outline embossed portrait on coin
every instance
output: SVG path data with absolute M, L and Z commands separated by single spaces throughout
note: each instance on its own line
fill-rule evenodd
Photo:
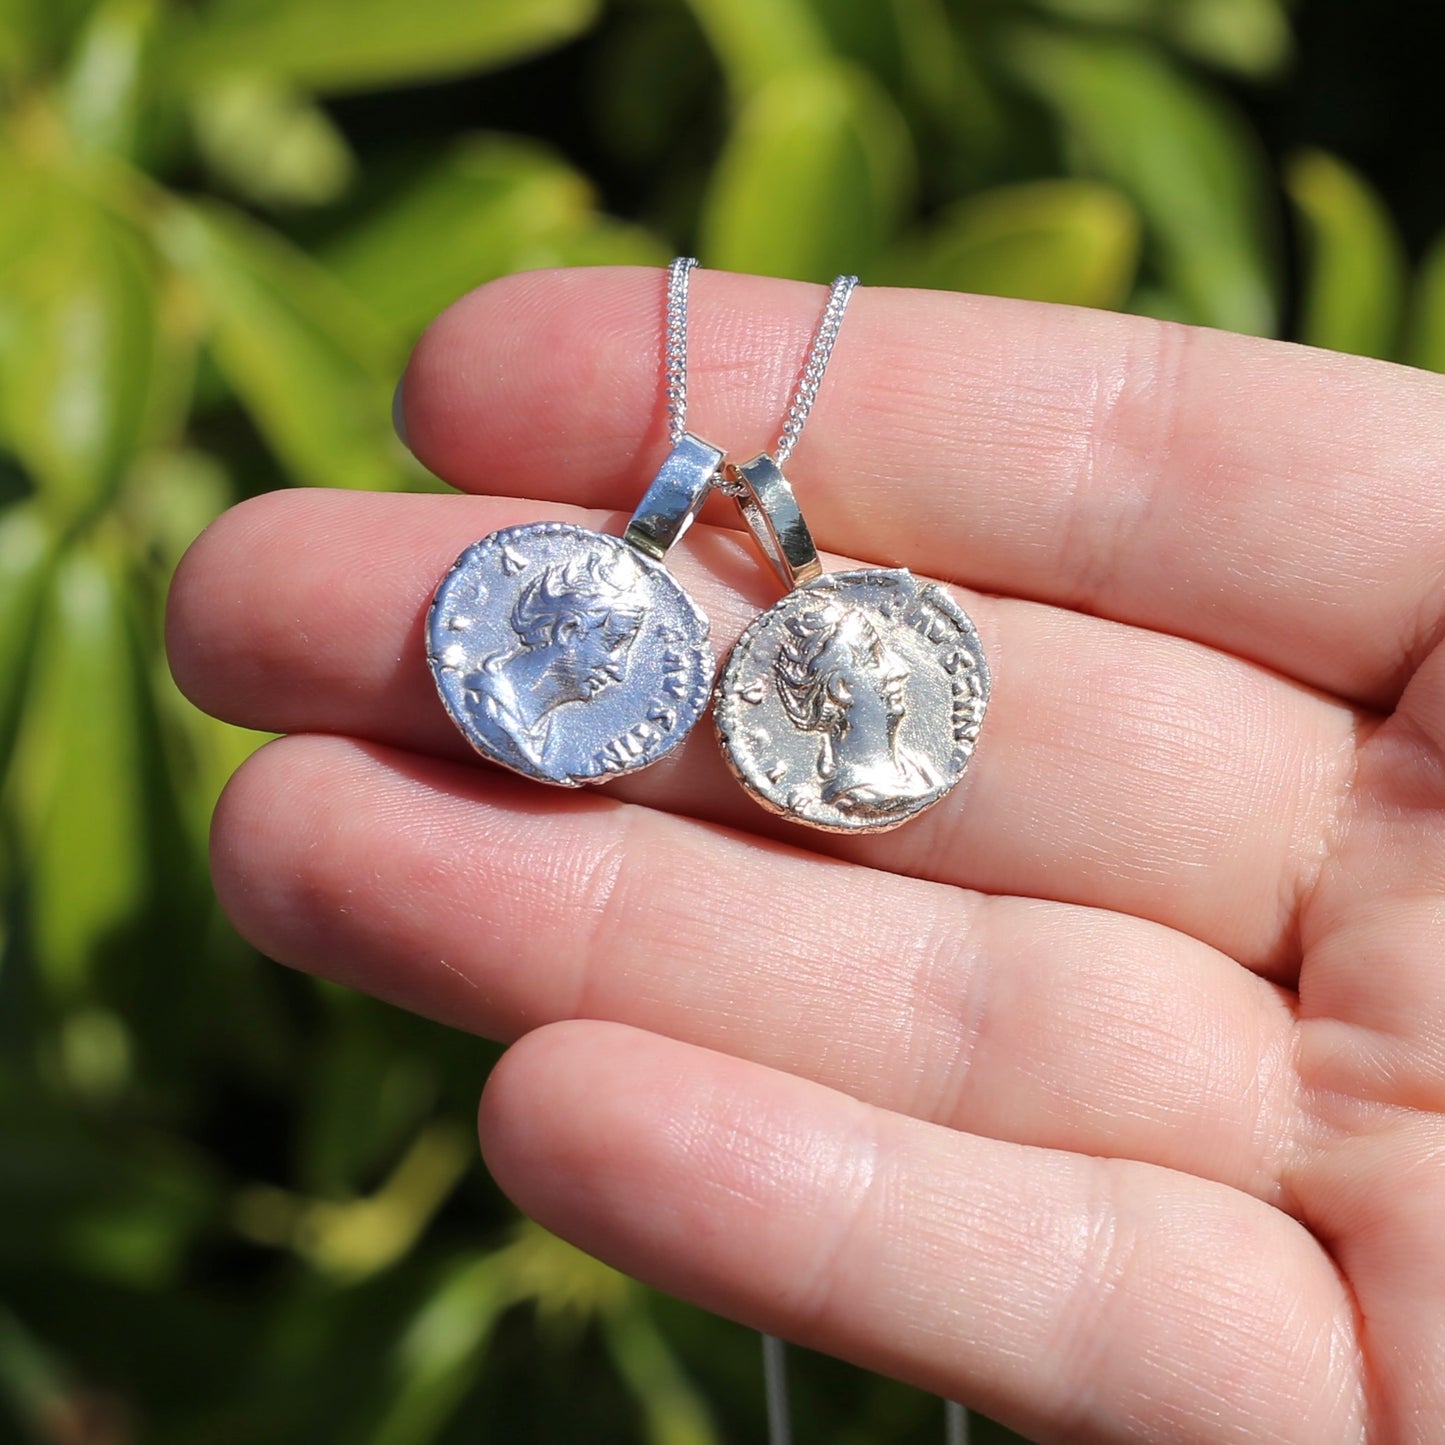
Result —
M 624 558 L 608 566 L 594 555 L 545 568 L 520 590 L 509 620 L 518 645 L 490 655 L 462 681 L 471 718 L 501 758 L 516 758 L 533 768 L 542 768 L 557 711 L 573 704 L 584 704 L 624 679 L 628 656 L 645 616 L 633 590 L 637 574 Z
M 774 679 L 787 716 L 798 730 L 820 735 L 817 769 L 822 800 L 844 813 L 879 818 L 912 806 L 940 786 L 941 779 L 926 759 L 901 745 L 898 734 L 905 715 L 909 671 L 903 659 L 890 649 L 865 611 L 832 600 L 787 619 L 785 635 L 773 666 Z

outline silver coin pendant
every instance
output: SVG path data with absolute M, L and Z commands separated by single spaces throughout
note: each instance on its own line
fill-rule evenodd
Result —
M 619 537 L 560 522 L 539 522 L 498 530 L 466 550 L 438 587 L 426 619 L 427 659 L 444 706 L 458 728 L 481 756 L 530 778 L 567 787 L 603 781 L 654 763 L 679 745 L 708 704 L 715 665 L 707 618 L 659 561 Z
M 903 569 L 862 569 L 824 574 L 797 586 L 749 626 L 731 651 L 718 686 L 714 717 L 725 757 L 740 782 L 763 807 L 815 828 L 840 832 L 884 831 L 898 826 L 941 800 L 961 779 L 973 752 L 989 697 L 990 677 L 975 627 L 963 609 L 937 584 L 922 584 Z

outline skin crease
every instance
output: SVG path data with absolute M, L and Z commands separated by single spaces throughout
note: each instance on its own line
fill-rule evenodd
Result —
M 214 523 L 177 571 L 168 623 L 173 670 L 197 705 L 241 724 L 291 734 L 257 753 L 229 785 L 213 825 L 215 886 L 238 928 L 274 957 L 513 1044 L 485 1088 L 482 1150 L 501 1187 L 544 1224 L 626 1270 L 727 1315 L 961 1399 L 1044 1441 L 1438 1441 L 1445 1395 L 1445 661 L 1439 648 L 1445 567 L 1445 380 L 1396 367 L 1145 320 L 980 298 L 860 289 L 790 474 L 828 567 L 885 563 L 952 584 L 979 627 L 995 688 L 965 784 L 925 817 L 877 839 L 809 833 L 755 809 L 730 780 L 705 725 L 667 762 L 604 789 L 566 794 L 482 767 L 448 725 L 425 671 L 420 622 L 433 587 L 462 548 L 494 528 L 547 516 L 617 532 L 666 448 L 658 372 L 663 277 L 620 268 L 511 277 L 461 299 L 422 337 L 403 382 L 408 445 L 467 498 L 293 492 L 255 499 Z M 694 280 L 689 426 L 744 457 L 768 445 L 823 299 L 820 287 L 702 272 Z M 777 593 L 725 506 L 714 502 L 668 563 L 727 644 Z

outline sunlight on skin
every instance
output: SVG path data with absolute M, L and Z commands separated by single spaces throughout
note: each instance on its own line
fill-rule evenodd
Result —
M 514 1045 L 481 1104 L 482 1145 L 499 1183 L 538 1221 L 624 1270 L 764 1330 L 908 1379 L 1047 1440 L 1427 1441 L 1445 1408 L 1445 980 L 1436 964 L 1445 940 L 1445 669 L 1438 579 L 1445 550 L 1445 380 L 1399 368 L 1133 318 L 957 296 L 861 289 L 791 475 L 826 561 L 900 565 L 959 586 L 994 668 L 995 693 L 969 778 L 927 817 L 881 839 L 811 835 L 755 810 L 727 776 L 705 724 L 670 762 L 602 791 L 569 796 L 479 767 L 449 727 L 426 677 L 419 622 L 437 580 L 463 545 L 502 525 L 553 516 L 616 531 L 665 447 L 657 380 L 659 275 L 622 269 L 520 276 L 474 292 L 433 325 L 412 359 L 401 398 L 409 446 L 471 499 L 302 493 L 258 499 L 217 522 L 182 564 L 171 600 L 170 641 L 178 681 L 201 706 L 233 721 L 291 734 L 243 767 L 217 810 L 213 855 L 218 893 L 243 932 L 276 957 Z M 743 456 L 764 446 L 822 293 L 791 283 L 699 272 L 694 284 L 693 425 Z M 717 504 L 673 556 L 724 647 L 777 591 Z

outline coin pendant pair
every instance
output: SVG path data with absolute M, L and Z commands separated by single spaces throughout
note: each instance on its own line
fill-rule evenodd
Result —
M 853 278 L 836 282 L 776 453 L 725 468 L 722 451 L 685 430 L 687 278 L 693 263 L 681 257 L 669 271 L 667 373 L 673 447 L 620 538 L 562 522 L 539 522 L 496 531 L 463 552 L 437 590 L 426 620 L 428 659 L 443 705 L 468 742 L 484 757 L 538 781 L 572 787 L 632 772 L 659 760 L 679 745 L 708 705 L 716 666 L 707 619 L 662 564 L 714 487 L 733 495 L 752 534 L 787 588 L 785 597 L 753 621 L 730 650 L 716 689 L 715 721 L 725 757 L 738 780 L 764 808 L 809 826 L 839 832 L 884 831 L 934 805 L 958 783 L 972 753 L 988 699 L 989 676 L 973 623 L 945 590 L 902 569 L 871 568 L 825 573 L 782 465 L 802 429 L 837 333 Z

